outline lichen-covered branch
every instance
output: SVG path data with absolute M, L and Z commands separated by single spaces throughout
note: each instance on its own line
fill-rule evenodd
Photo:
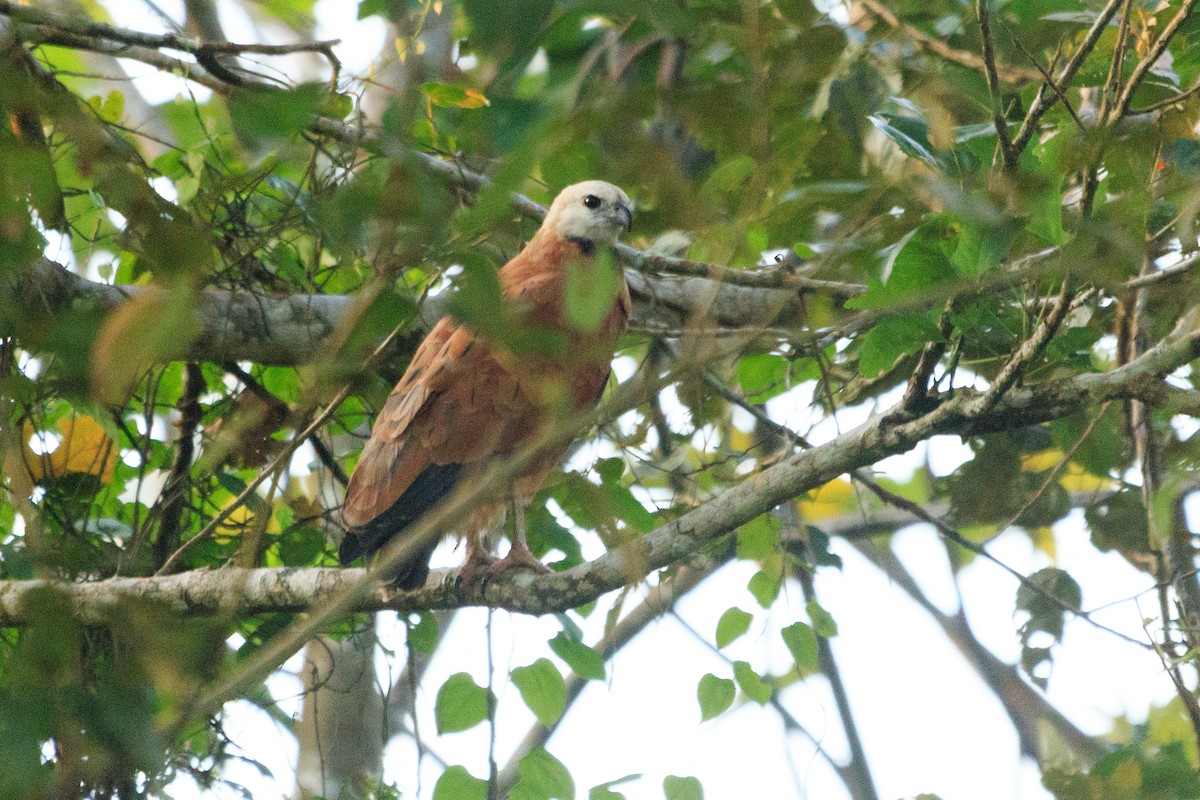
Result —
M 273 295 L 209 288 L 200 293 L 195 313 L 197 335 L 186 353 L 187 359 L 219 362 L 250 361 L 266 365 L 294 365 L 309 362 L 348 314 L 354 302 L 353 296 L 316 294 Z M 803 324 L 803 309 L 793 293 L 781 290 L 732 286 L 701 278 L 672 278 L 641 274 L 631 270 L 626 273 L 634 301 L 633 325 L 679 325 L 701 318 L 732 327 L 758 325 L 797 329 Z M 91 302 L 109 311 L 142 292 L 163 291 L 154 287 L 104 284 L 84 279 L 52 261 L 42 259 L 30 270 L 0 279 L 0 309 L 9 304 L 54 315 L 66 313 L 76 301 Z M 413 327 L 418 333 L 427 330 L 446 313 L 449 297 L 445 294 L 425 299 Z M 21 330 L 11 331 L 20 340 Z
M 1200 355 L 1200 329 L 1193 314 L 1185 317 L 1174 333 L 1132 363 L 1104 374 L 1092 374 L 1010 390 L 1003 401 L 982 415 L 972 413 L 979 393 L 962 391 L 930 413 L 904 423 L 878 417 L 818 447 L 788 456 L 683 516 L 588 563 L 551 575 L 512 574 L 481 584 L 458 585 L 444 571 L 419 590 L 403 592 L 377 585 L 364 586 L 362 569 L 309 568 L 204 570 L 150 578 L 114 578 L 90 582 L 20 581 L 0 582 L 0 625 L 22 624 L 30 593 L 50 589 L 65 593 L 81 621 L 103 624 L 124 599 L 134 598 L 161 603 L 180 614 L 252 613 L 343 607 L 330 599 L 356 595 L 343 606 L 360 610 L 406 610 L 486 606 L 533 614 L 549 613 L 580 606 L 610 591 L 642 580 L 647 573 L 686 560 L 716 539 L 782 503 L 839 476 L 905 451 L 934 435 L 1002 430 L 1046 421 L 1077 412 L 1088 404 L 1132 396 L 1194 414 L 1195 393 L 1174 391 L 1161 377 Z

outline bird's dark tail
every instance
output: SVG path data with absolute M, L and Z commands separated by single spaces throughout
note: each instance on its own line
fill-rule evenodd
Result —
M 348 530 L 339 547 L 339 560 L 343 566 L 360 557 L 369 556 L 385 547 L 392 540 L 402 536 L 407 529 L 438 502 L 451 493 L 461 477 L 463 464 L 430 465 L 420 473 L 407 490 L 388 509 L 365 525 Z M 429 560 L 441 537 L 434 534 L 414 548 L 411 553 L 390 571 L 392 583 L 401 589 L 413 589 L 422 586 L 429 573 Z

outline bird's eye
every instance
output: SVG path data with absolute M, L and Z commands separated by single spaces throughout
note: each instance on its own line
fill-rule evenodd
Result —
M 584 205 L 589 209 L 595 209 L 601 207 L 602 201 L 598 196 L 588 194 L 590 195 L 585 196 L 583 200 Z

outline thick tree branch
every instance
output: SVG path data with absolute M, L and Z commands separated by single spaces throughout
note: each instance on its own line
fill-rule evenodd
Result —
M 714 540 L 784 502 L 837 477 L 907 450 L 934 435 L 962 433 L 967 427 L 977 434 L 1034 424 L 1072 414 L 1089 404 L 1132 396 L 1195 414 L 1193 393 L 1173 390 L 1160 377 L 1200 356 L 1200 311 L 1186 316 L 1174 333 L 1131 363 L 1107 373 L 1091 374 L 1009 390 L 1004 400 L 982 415 L 972 413 L 980 393 L 963 391 L 920 418 L 900 423 L 878 417 L 816 448 L 790 455 L 689 513 L 586 564 L 552 575 L 507 574 L 485 584 L 456 585 L 444 571 L 423 588 L 407 593 L 365 582 L 363 570 L 318 568 L 204 570 L 153 578 L 114 578 L 96 582 L 22 581 L 0 582 L 0 626 L 23 623 L 30 594 L 50 587 L 64 593 L 82 621 L 101 624 L 124 597 L 163 603 L 178 613 L 197 614 L 301 611 L 313 608 L 371 610 L 419 610 L 480 605 L 539 615 L 576 607 L 643 577 L 646 573 L 687 559 Z
M 314 294 L 271 295 L 211 288 L 201 291 L 195 313 L 197 335 L 186 354 L 188 359 L 218 362 L 251 361 L 266 365 L 294 365 L 308 362 L 328 340 L 354 306 L 355 296 Z M 731 286 L 700 278 L 672 278 L 647 275 L 629 270 L 627 276 L 634 302 L 633 325 L 684 325 L 700 317 L 739 329 L 756 324 L 799 330 L 803 323 L 803 309 L 794 294 L 780 290 Z M 107 312 L 143 292 L 162 291 L 154 287 L 104 284 L 83 279 L 54 262 L 42 258 L 30 271 L 0 278 L 0 307 L 38 309 L 39 315 L 63 315 L 77 302 L 91 302 Z M 422 334 L 447 312 L 448 294 L 425 298 L 413 327 Z
M 341 66 L 332 52 L 333 41 L 290 45 L 235 44 L 218 41 L 203 41 L 173 34 L 149 34 L 100 23 L 79 23 L 66 17 L 0 0 L 0 12 L 23 24 L 16 30 L 25 42 L 51 44 L 132 58 L 196 82 L 220 94 L 228 94 L 232 87 L 256 82 L 220 66 L 219 56 L 241 53 L 277 54 L 304 51 L 321 51 L 337 69 Z M 620 243 L 615 250 L 619 259 L 636 270 L 710 279 L 739 286 L 821 292 L 841 296 L 854 296 L 866 290 L 862 285 L 808 278 L 787 264 L 763 269 L 739 269 L 638 250 Z M 351 147 L 360 147 L 377 154 L 384 152 L 373 133 L 334 119 L 314 115 L 308 130 Z M 489 177 L 428 153 L 413 151 L 421 166 L 458 186 L 474 192 L 493 186 Z M 540 220 L 547 214 L 544 206 L 519 193 L 511 193 L 512 206 L 522 214 Z M 162 54 L 158 48 L 182 51 L 197 57 L 198 64 Z

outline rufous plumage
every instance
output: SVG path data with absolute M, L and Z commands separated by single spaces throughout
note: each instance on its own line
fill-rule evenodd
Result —
M 399 536 L 461 483 L 479 478 L 493 463 L 520 450 L 566 412 L 581 412 L 597 404 L 608 378 L 613 351 L 628 319 L 630 299 L 622 277 L 613 297 L 603 299 L 609 307 L 596 330 L 579 330 L 569 322 L 566 306 L 566 277 L 569 269 L 596 269 L 597 254 L 614 246 L 620 232 L 632 224 L 632 203 L 619 187 L 600 181 L 589 181 L 566 187 L 554 201 L 535 236 L 498 272 L 502 295 L 521 324 L 561 334 L 568 346 L 557 352 L 517 355 L 498 341 L 484 338 L 450 317 L 442 318 L 425 338 L 379 415 L 350 480 L 342 516 L 347 531 L 338 552 L 343 564 L 374 553 Z M 483 569 L 490 575 L 508 568 L 544 569 L 527 548 L 521 524 L 516 524 L 509 555 L 497 563 L 481 541 L 484 533 L 508 500 L 506 495 L 487 504 L 466 524 L 467 558 L 462 575 L 471 576 Z M 412 589 L 424 584 L 439 536 L 415 544 L 390 575 L 397 586 Z M 542 485 L 561 453 L 542 458 L 517 479 L 512 495 L 519 523 L 522 502 Z

